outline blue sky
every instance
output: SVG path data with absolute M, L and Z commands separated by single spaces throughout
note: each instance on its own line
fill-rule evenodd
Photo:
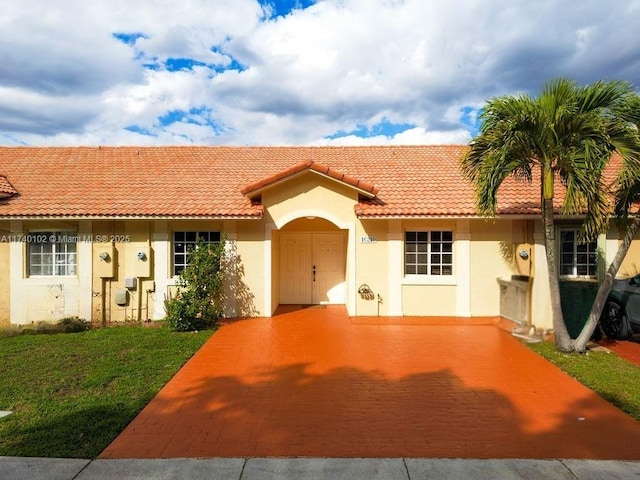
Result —
M 533 2 L 504 0 L 428 2 L 421 0 L 190 0 L 186 2 L 99 0 L 88 2 L 25 0 L 5 5 L 0 13 L 0 145 L 165 145 L 169 144 L 290 145 L 428 144 L 467 143 L 478 131 L 478 113 L 487 99 L 498 95 L 520 93 L 537 94 L 546 81 L 562 75 L 584 84 L 600 79 L 623 79 L 640 86 L 640 49 L 636 48 L 640 11 L 639 0 L 618 0 L 614 7 L 600 0 L 583 0 L 578 10 L 571 0 Z

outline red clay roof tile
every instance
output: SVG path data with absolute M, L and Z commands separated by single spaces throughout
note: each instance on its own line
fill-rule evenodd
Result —
M 19 194 L 18 193 L 4 176 L 0 175 L 0 198 L 5 198 L 13 196 L 17 194 Z
M 253 204 L 245 194 L 258 190 L 309 168 L 376 196 L 355 205 L 355 212 L 359 217 L 444 216 L 477 216 L 472 185 L 461 176 L 460 163 L 467 146 L 434 146 L 310 147 L 0 147 L 0 192 L 9 184 L 14 196 L 0 200 L 0 217 L 154 217 L 261 218 L 263 206 Z M 530 185 L 510 178 L 504 182 L 499 194 L 498 214 L 506 215 L 539 214 L 539 187 L 535 180 Z M 558 188 L 558 205 L 562 197 L 562 189 Z

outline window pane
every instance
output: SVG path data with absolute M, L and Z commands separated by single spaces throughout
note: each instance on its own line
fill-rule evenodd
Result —
M 29 243 L 28 247 L 29 257 L 29 275 L 76 275 L 76 269 L 77 233 L 69 231 L 54 231 L 44 232 L 41 231 L 37 232 L 29 232 L 29 237 L 37 241 Z
M 450 275 L 452 270 L 453 235 L 451 231 L 426 231 L 422 232 L 405 232 L 405 274 L 430 275 L 443 275 L 443 264 L 447 265 L 445 274 Z
M 452 275 L 452 266 L 450 265 L 443 265 L 442 270 L 442 275 Z

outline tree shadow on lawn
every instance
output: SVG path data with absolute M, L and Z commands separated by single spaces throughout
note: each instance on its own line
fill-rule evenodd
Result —
M 136 410 L 124 411 L 125 406 L 99 405 L 82 408 L 72 405 L 61 405 L 57 410 L 59 414 L 53 415 L 46 421 L 36 418 L 28 424 L 21 424 L 18 415 L 27 415 L 27 413 L 18 411 L 13 415 L 0 420 L 0 432 L 2 432 L 0 443 L 2 455 L 75 458 L 94 458 L 108 445 L 136 414 Z
M 446 369 L 394 379 L 354 368 L 340 368 L 313 374 L 311 364 L 299 363 L 266 371 L 249 382 L 233 376 L 202 375 L 198 381 L 176 378 L 161 392 L 102 454 L 102 458 L 225 457 L 256 456 L 490 458 L 559 458 L 640 459 L 637 442 L 640 437 L 640 424 L 594 395 L 572 403 L 569 407 L 559 412 L 555 403 L 547 408 L 543 394 L 530 413 L 523 415 L 506 396 L 492 389 L 469 388 L 451 371 Z

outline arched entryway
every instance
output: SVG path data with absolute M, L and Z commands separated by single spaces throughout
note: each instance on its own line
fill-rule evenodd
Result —
M 291 221 L 278 231 L 278 275 L 276 276 L 278 284 L 278 304 L 299 304 L 303 305 L 318 304 L 345 304 L 347 294 L 346 267 L 347 232 L 325 219 L 304 217 Z

